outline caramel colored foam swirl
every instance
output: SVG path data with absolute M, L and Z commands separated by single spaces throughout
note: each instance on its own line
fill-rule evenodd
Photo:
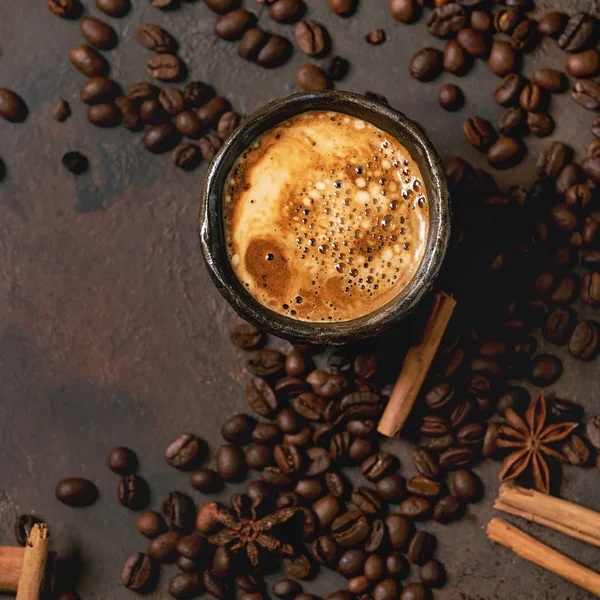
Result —
M 225 232 L 229 259 L 235 273 L 251 295 L 271 310 L 302 320 L 319 321 L 345 321 L 367 314 L 388 303 L 406 287 L 422 260 L 428 232 L 428 200 L 420 171 L 408 152 L 398 141 L 369 123 L 336 112 L 308 111 L 281 123 L 263 134 L 237 160 L 227 180 L 223 199 Z

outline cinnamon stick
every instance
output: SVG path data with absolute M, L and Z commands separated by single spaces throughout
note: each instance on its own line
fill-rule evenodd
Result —
M 495 517 L 490 520 L 487 529 L 489 539 L 510 549 L 520 556 L 533 563 L 572 582 L 582 588 L 600 597 L 600 575 L 574 561 L 525 533 L 502 519 Z
M 3 546 L 0 549 L 0 593 L 13 593 L 17 592 L 19 580 L 21 575 L 23 559 L 25 550 L 21 547 Z
M 525 518 L 533 522 L 541 524 L 593 545 L 600 547 L 600 514 L 594 511 L 562 499 L 543 494 L 534 490 L 524 488 L 510 484 L 501 484 L 499 491 L 499 495 L 494 504 L 495 508 L 504 512 Z
M 48 559 L 49 535 L 47 525 L 43 524 L 35 524 L 28 538 L 23 558 L 22 569 L 17 592 L 17 600 L 39 600 L 45 581 L 46 564 Z
M 397 436 L 406 422 L 418 395 L 456 305 L 456 300 L 451 296 L 439 291 L 435 298 L 420 342 L 408 350 L 399 376 L 395 384 L 386 408 L 378 425 L 378 430 L 381 434 L 391 437 Z

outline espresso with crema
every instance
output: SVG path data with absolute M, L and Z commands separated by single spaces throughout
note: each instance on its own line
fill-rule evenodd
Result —
M 238 279 L 255 299 L 271 310 L 295 319 L 314 322 L 346 321 L 366 315 L 390 302 L 406 287 L 422 261 L 428 235 L 428 197 L 419 168 L 403 145 L 384 131 L 365 121 L 340 113 L 328 111 L 308 111 L 280 123 L 257 138 L 236 161 L 228 177 L 223 198 L 224 231 L 230 263 Z

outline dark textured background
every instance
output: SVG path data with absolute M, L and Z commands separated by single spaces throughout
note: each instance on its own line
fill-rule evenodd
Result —
M 155 508 L 169 489 L 188 490 L 186 477 L 164 465 L 163 448 L 178 434 L 191 429 L 216 447 L 220 420 L 244 408 L 242 356 L 225 341 L 232 313 L 212 286 L 201 259 L 195 231 L 203 168 L 190 175 L 173 168 L 168 156 L 156 157 L 143 150 L 140 136 L 122 129 L 100 130 L 88 124 L 77 95 L 84 78 L 68 64 L 67 50 L 82 41 L 77 24 L 51 16 L 42 0 L 0 0 L 0 86 L 12 87 L 26 99 L 32 114 L 22 126 L 0 121 L 0 154 L 8 173 L 0 185 L 0 543 L 12 543 L 14 515 L 32 511 L 49 521 L 55 546 L 61 555 L 79 557 L 81 564 L 78 589 L 83 598 L 122 599 L 133 597 L 117 583 L 123 559 L 146 544 L 135 529 L 135 515 L 116 504 L 117 479 L 105 466 L 107 451 L 116 444 L 128 444 L 139 453 L 142 475 L 151 483 Z M 407 78 L 407 60 L 418 46 L 444 44 L 424 34 L 424 22 L 409 27 L 392 22 L 385 0 L 362 0 L 357 15 L 347 21 L 330 14 L 326 0 L 308 0 L 308 15 L 326 25 L 333 39 L 334 51 L 350 60 L 352 69 L 341 87 L 356 91 L 374 90 L 423 125 L 444 158 L 456 153 L 483 167 L 482 157 L 465 144 L 459 125 L 465 117 L 477 113 L 495 122 L 501 110 L 489 100 L 497 80 L 480 61 L 459 83 L 468 96 L 464 109 L 453 116 L 437 107 L 435 89 L 443 82 L 457 80 L 445 74 L 433 84 L 423 84 Z M 112 66 L 112 76 L 126 87 L 144 77 L 147 53 L 135 40 L 135 27 L 144 22 L 155 22 L 176 35 L 192 78 L 210 82 L 242 112 L 248 114 L 270 100 L 296 91 L 294 71 L 307 60 L 297 52 L 285 67 L 268 72 L 237 58 L 235 45 L 213 37 L 214 17 L 199 0 L 167 13 L 154 9 L 144 0 L 133 0 L 133 11 L 124 19 L 107 18 L 120 34 L 119 46 L 106 54 Z M 476 469 L 487 484 L 484 501 L 470 508 L 467 519 L 446 527 L 426 525 L 440 535 L 437 555 L 450 571 L 448 584 L 435 598 L 454 600 L 555 598 L 581 600 L 590 595 L 488 543 L 484 531 L 496 492 L 498 463 L 488 463 Z M 550 390 L 585 405 L 588 411 L 598 411 L 598 366 L 565 358 L 565 374 Z M 581 158 L 592 116 L 564 95 L 552 97 L 552 112 L 558 124 L 553 138 L 571 142 Z M 83 475 L 96 481 L 102 496 L 92 508 L 77 511 L 57 503 L 52 492 L 58 478 Z M 569 499 L 600 510 L 596 471 L 566 468 L 561 491 Z M 594 569 L 598 551 L 560 535 L 521 523 L 526 530 Z M 504 189 L 511 183 L 530 184 L 538 148 L 546 143 L 528 139 L 529 157 L 517 168 L 498 179 Z M 525 75 L 538 65 L 563 67 L 564 55 L 547 39 L 524 62 Z M 76 179 L 59 164 L 63 153 L 76 148 L 89 156 L 92 170 Z M 306 588 L 323 595 L 344 583 L 338 575 L 326 572 Z M 72 102 L 74 114 L 65 124 L 52 121 L 51 110 L 61 96 Z M 256 10 L 262 27 L 291 36 L 291 27 L 277 25 L 251 0 L 245 5 Z M 538 14 L 551 7 L 590 10 L 592 2 L 538 1 Z M 362 36 L 376 26 L 385 29 L 389 40 L 381 47 L 370 47 Z M 410 474 L 407 445 L 395 441 L 388 446 L 404 459 L 403 475 Z M 153 598 L 166 597 L 166 576 Z M 85 0 L 87 14 L 100 14 Z

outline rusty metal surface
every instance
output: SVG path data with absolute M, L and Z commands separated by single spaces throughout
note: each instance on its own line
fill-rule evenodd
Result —
M 132 446 L 140 457 L 141 473 L 151 484 L 154 507 L 170 489 L 188 490 L 185 476 L 165 466 L 162 450 L 176 435 L 191 428 L 215 447 L 219 442 L 218 425 L 225 415 L 244 409 L 242 358 L 225 339 L 232 313 L 211 284 L 201 260 L 195 228 L 203 168 L 190 175 L 174 169 L 168 156 L 156 157 L 142 150 L 141 136 L 122 129 L 100 130 L 86 123 L 84 106 L 75 99 L 84 78 L 68 65 L 67 50 L 81 41 L 77 23 L 53 18 L 40 0 L 0 1 L 0 86 L 12 87 L 26 99 L 32 114 L 23 126 L 0 122 L 0 156 L 8 171 L 0 187 L 0 543 L 13 543 L 12 524 L 16 513 L 34 511 L 49 522 L 57 551 L 80 560 L 78 588 L 82 598 L 117 599 L 132 598 L 117 582 L 124 557 L 146 545 L 135 529 L 135 515 L 116 504 L 117 479 L 105 466 L 107 451 L 117 443 Z M 407 78 L 407 62 L 416 47 L 443 44 L 423 34 L 424 22 L 407 27 L 391 22 L 385 0 L 362 0 L 357 16 L 345 21 L 330 14 L 325 1 L 308 0 L 310 16 L 328 26 L 335 52 L 351 60 L 351 71 L 341 87 L 356 91 L 375 90 L 424 127 L 444 158 L 459 153 L 480 167 L 483 159 L 464 142 L 459 123 L 474 112 L 495 121 L 501 110 L 489 100 L 496 79 L 481 62 L 460 82 L 467 95 L 466 107 L 452 116 L 436 106 L 436 86 L 455 78 L 445 75 L 431 85 Z M 294 72 L 306 60 L 297 52 L 285 67 L 269 72 L 245 63 L 235 55 L 235 45 L 216 39 L 211 32 L 214 18 L 200 1 L 184 3 L 179 10 L 161 13 L 142 0 L 134 0 L 132 12 L 123 19 L 109 19 L 120 35 L 119 46 L 107 53 L 113 77 L 125 86 L 144 78 L 146 53 L 134 39 L 136 25 L 156 21 L 177 36 L 192 77 L 210 82 L 242 112 L 249 113 L 267 101 L 296 91 Z M 488 543 L 483 530 L 493 512 L 491 506 L 496 493 L 498 464 L 489 462 L 476 469 L 486 483 L 486 495 L 461 522 L 448 526 L 425 526 L 440 536 L 437 554 L 449 571 L 448 585 L 434 595 L 440 600 L 547 599 L 582 600 L 590 595 Z M 565 363 L 565 374 L 550 390 L 582 403 L 588 411 L 598 411 L 598 364 L 577 364 L 559 352 Z M 587 140 L 591 115 L 562 95 L 552 99 L 552 112 L 558 124 L 553 138 L 571 142 L 580 155 Z M 58 478 L 83 475 L 96 481 L 102 496 L 92 508 L 77 511 L 58 504 L 52 491 Z M 563 496 L 600 510 L 596 471 L 566 468 L 563 477 Z M 598 565 L 596 550 L 541 528 L 522 524 L 524 529 L 592 568 Z M 525 74 L 537 66 L 563 66 L 564 56 L 547 40 L 525 60 Z M 531 183 L 537 143 L 528 139 L 529 155 L 522 165 L 500 178 L 502 186 Z M 59 159 L 66 150 L 82 150 L 91 160 L 91 172 L 75 179 L 63 169 Z M 339 575 L 327 571 L 306 587 L 322 596 L 344 584 Z M 74 115 L 64 124 L 51 119 L 51 109 L 60 96 L 72 101 Z M 368 30 L 382 26 L 389 36 L 384 46 L 371 47 L 361 39 Z M 538 11 L 567 4 L 570 10 L 590 7 L 591 2 L 538 1 Z M 292 29 L 275 23 L 255 4 L 261 26 L 290 35 Z M 411 473 L 407 443 L 393 442 L 387 445 L 404 459 L 403 474 Z M 166 597 L 165 576 L 153 598 Z

